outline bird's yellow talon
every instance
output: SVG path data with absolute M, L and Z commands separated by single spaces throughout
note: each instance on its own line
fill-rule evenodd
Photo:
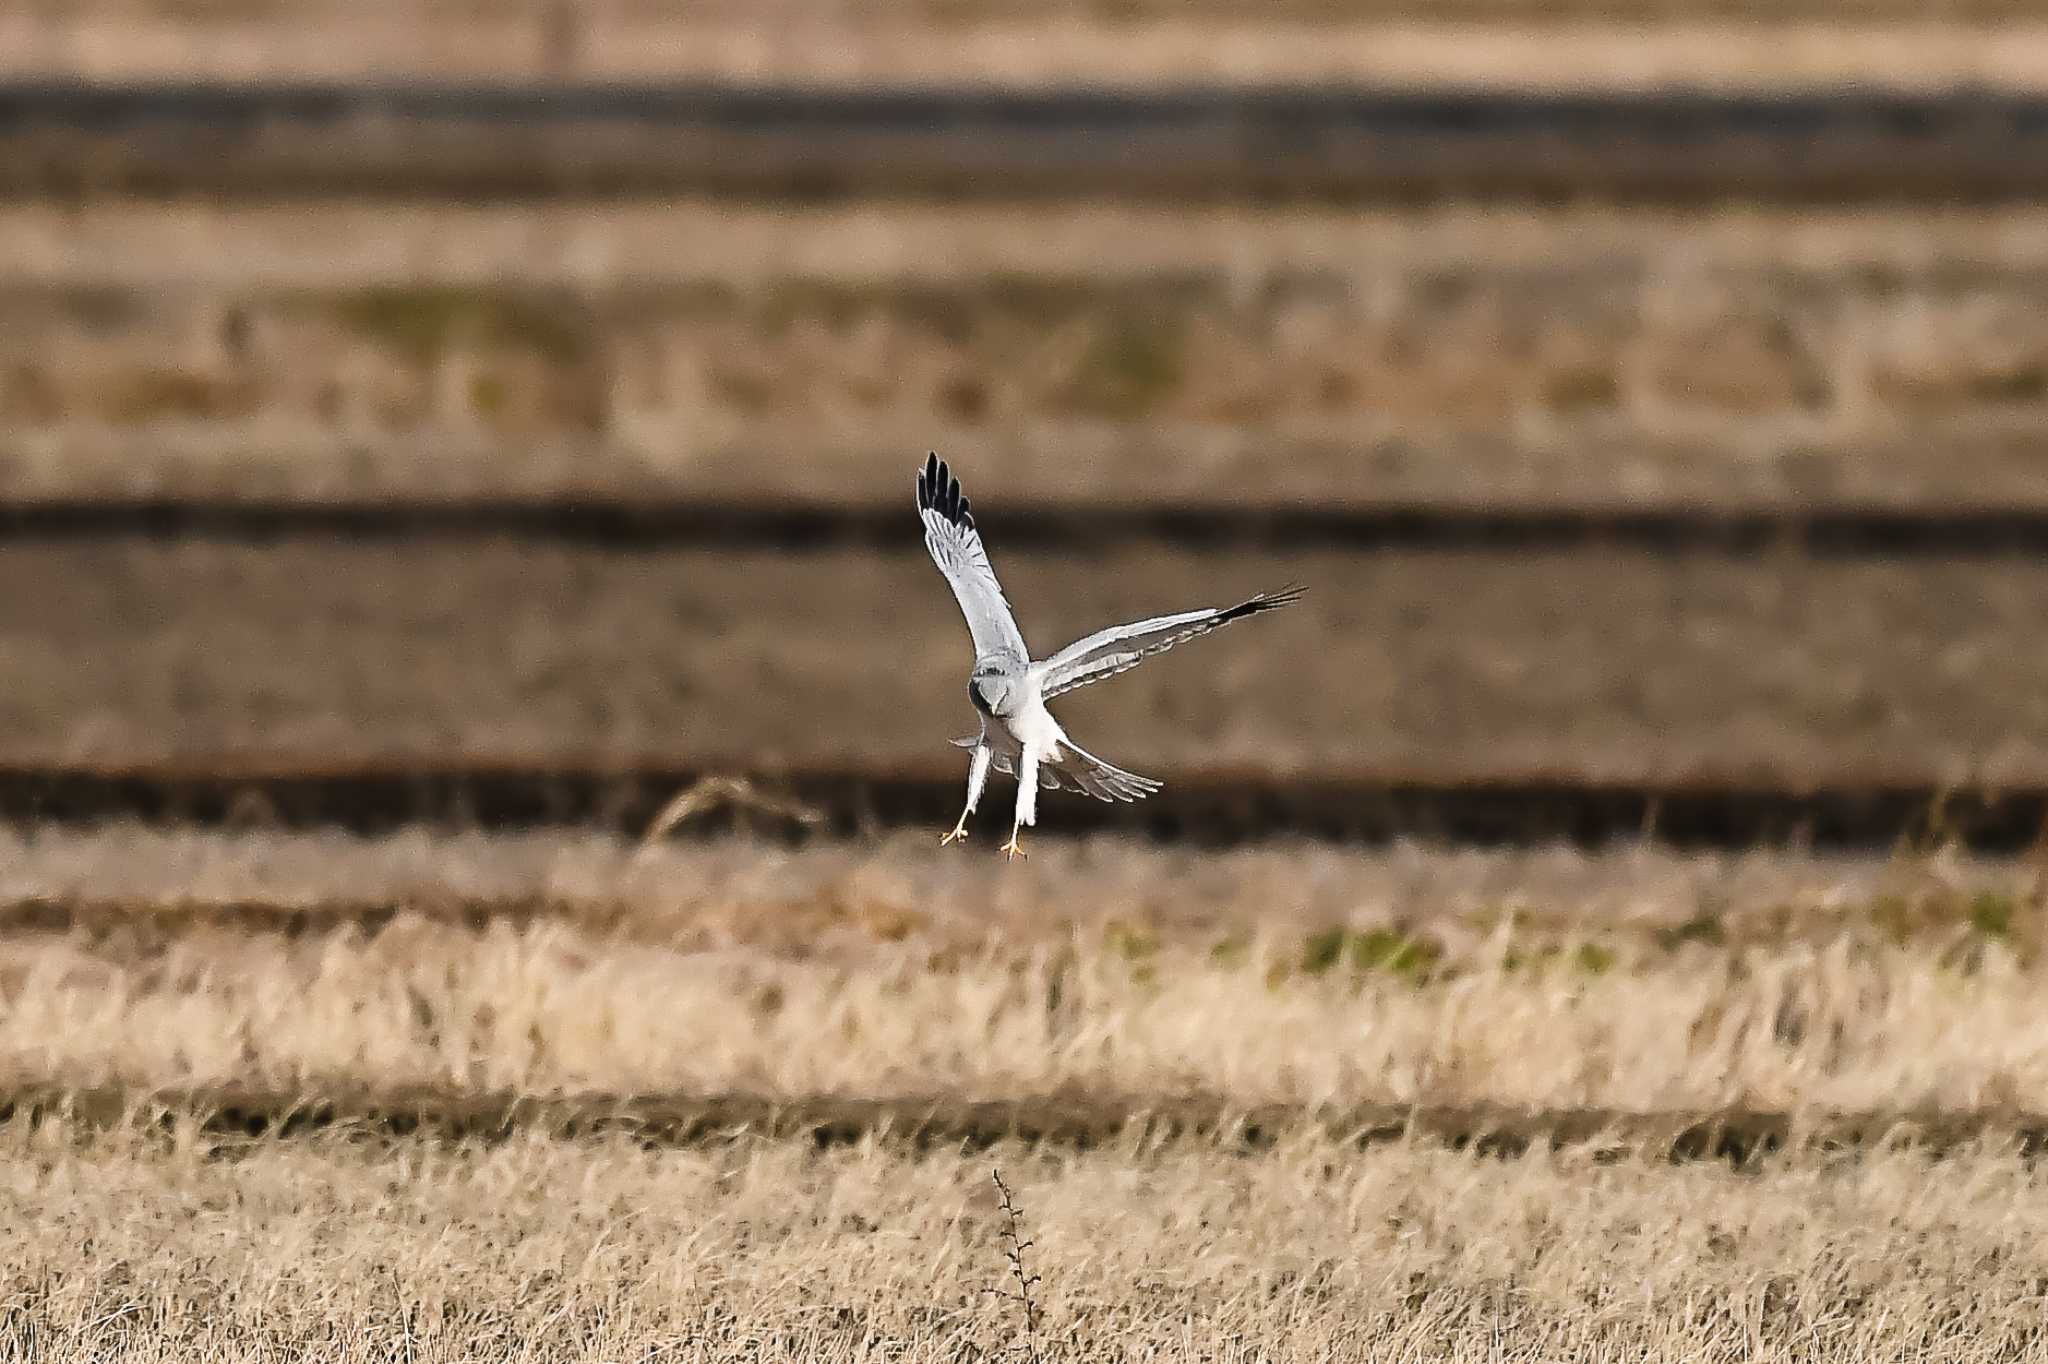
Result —
M 1001 847 L 1001 851 L 1005 852 L 1012 861 L 1020 857 L 1027 857 L 1014 834 L 1012 839 Z
M 958 827 L 941 837 L 941 846 L 946 846 L 953 842 L 966 840 L 969 836 L 968 831 L 963 827 Z

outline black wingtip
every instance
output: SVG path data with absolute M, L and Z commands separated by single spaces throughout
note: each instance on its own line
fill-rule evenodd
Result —
M 1274 592 L 1258 594 L 1247 600 L 1222 612 L 1217 619 L 1218 624 L 1224 623 L 1286 606 L 1298 601 L 1306 592 L 1306 586 L 1299 584 L 1291 584 Z
M 1260 594 L 1258 599 L 1263 603 L 1260 609 L 1272 609 L 1291 604 L 1299 600 L 1307 591 L 1306 585 L 1295 583 L 1283 587 L 1275 592 Z
M 975 528 L 970 500 L 962 495 L 959 482 L 951 473 L 947 464 L 933 452 L 929 452 L 927 463 L 918 478 L 917 495 L 919 511 L 934 510 L 952 524 L 971 530 Z

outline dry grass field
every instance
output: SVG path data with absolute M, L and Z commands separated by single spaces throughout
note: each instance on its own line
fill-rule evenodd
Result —
M 958 428 L 1086 420 L 1234 426 L 1324 434 L 1375 419 L 1473 426 L 1635 416 L 1648 426 L 1763 418 L 1866 426 L 2048 401 L 2048 342 L 2040 274 L 1931 267 L 1897 276 L 1779 271 L 1669 273 L 1585 259 L 1450 271 L 1211 271 L 1134 280 L 1000 276 L 959 284 L 846 284 L 791 278 L 742 292 L 727 285 L 558 292 L 508 285 L 266 293 L 11 290 L 0 415 L 15 425 L 114 424 L 199 419 L 377 432 L 470 424 L 503 436 L 610 433 L 655 448 L 683 429 L 732 433 L 749 421 L 831 424 L 927 421 Z
M 2041 1010 L 2043 884 L 2039 867 L 1938 853 L 1876 860 L 1761 853 L 1716 857 L 1270 847 L 1218 855 L 1056 839 L 1010 870 L 918 838 L 780 849 L 730 839 L 642 848 L 596 836 L 204 834 L 112 828 L 8 834 L 0 890 L 8 927 L 0 980 L 0 1069 L 11 1084 L 260 1085 L 310 1097 L 411 1084 L 440 1095 L 1032 1096 L 1117 1094 L 1134 1115 L 1192 1094 L 1317 1111 L 1366 1100 L 1650 1110 L 1752 1104 L 1803 1114 L 2048 1110 Z M 0 1356 L 25 1359 L 245 1357 L 973 1360 L 1032 1348 L 1020 1308 L 984 1290 L 1011 1288 L 994 1168 L 1020 1203 L 1039 1357 L 1216 1359 L 1661 1357 L 1694 1359 L 2035 1358 L 2043 1350 L 2042 1174 L 1996 1128 L 1961 1148 L 1796 1145 L 1731 1166 L 1641 1158 L 1599 1143 L 1487 1157 L 1421 1137 L 1363 1148 L 1310 1124 L 1255 1145 L 1134 1125 L 1093 1145 L 906 1143 L 883 1129 L 838 1146 L 729 1133 L 685 1145 L 517 1128 L 484 1141 L 339 1128 L 250 1139 L 143 1109 L 112 1123 L 45 1114 L 0 1122 L 0 1207 L 21 1230 L 0 1253 Z
M 1790 1158 L 1755 1172 L 1544 1155 L 1499 1164 L 1427 1147 L 1356 1153 L 1305 1140 L 1252 1160 L 1195 1146 L 1068 1153 L 998 1148 L 969 1156 L 872 1146 L 824 1153 L 744 1142 L 710 1151 L 648 1152 L 621 1141 L 387 1152 L 343 1142 L 254 1146 L 226 1160 L 181 1143 L 0 1129 L 0 1206 L 23 1231 L 0 1250 L 0 1355 L 41 1360 L 261 1359 L 308 1354 L 336 1360 L 978 1360 L 990 1358 L 1219 1360 L 1655 1358 L 1697 1360 L 2039 1359 L 2043 1350 L 2043 1177 L 2036 1165 L 1991 1148 L 1929 1168 L 1916 1154 Z M 1038 1331 L 1028 1340 L 1020 1311 L 986 1291 L 1011 1287 L 990 1171 L 999 1167 L 1023 1209 Z
M 1229 19 L 1264 18 L 1276 23 L 1389 18 L 1438 13 L 1494 23 L 1523 19 L 1584 20 L 1610 15 L 1623 22 L 1709 20 L 1764 14 L 1849 23 L 1872 18 L 1928 19 L 1926 10 L 1897 0 L 1795 0 L 1758 10 L 1752 0 L 1457 0 L 1445 6 L 1422 6 L 1415 0 L 1270 0 L 996 0 L 772 0 L 758 5 L 742 0 L 707 0 L 691 9 L 704 19 L 771 21 L 795 27 L 845 25 L 857 19 L 943 28 L 982 21 L 1049 23 L 1079 19 L 1137 21 L 1182 15 Z M 450 26 L 495 17 L 529 24 L 565 12 L 592 25 L 669 17 L 673 11 L 658 0 L 378 0 L 355 8 L 367 16 L 408 19 Z M 314 21 L 350 10 L 339 0 L 82 0 L 67 9 L 108 18 L 188 21 L 252 18 L 290 23 Z M 2001 17 L 2028 17 L 2032 12 L 2010 8 L 2009 0 L 1964 0 L 1942 12 L 1952 22 Z M 35 14 L 34 0 L 14 0 L 13 11 Z
M 1425 6 L 1414 1 L 1312 12 L 1133 5 L 1032 14 L 1009 6 L 948 3 L 953 13 L 778 13 L 770 6 L 670 10 L 548 5 L 479 7 L 459 18 L 425 17 L 418 7 L 309 6 L 272 15 L 243 0 L 212 14 L 165 14 L 160 7 L 76 3 L 63 12 L 0 12 L 0 72 L 119 79 L 583 78 L 815 84 L 984 82 L 1029 87 L 1083 82 L 1125 87 L 1204 82 L 1350 82 L 1388 87 L 1777 89 L 1871 85 L 1936 91 L 1961 85 L 2036 90 L 2048 84 L 2048 28 L 2015 0 L 1976 0 L 1982 11 L 1932 18 L 1900 0 L 1870 0 L 1846 17 L 1840 1 L 1738 13 L 1742 0 L 1634 19 L 1629 0 L 1538 6 L 1527 0 L 1474 0 Z
M 0 485 L 15 499 L 120 494 L 298 498 L 585 494 L 863 502 L 901 496 L 900 459 L 938 444 L 998 500 L 1077 498 L 1113 457 L 1133 497 L 1230 502 L 1258 489 L 1355 501 L 1447 499 L 1463 503 L 2048 504 L 2030 436 L 2048 398 L 2048 222 L 2035 210 L 1917 213 L 1730 211 L 1701 217 L 1626 211 L 1257 212 L 1072 206 L 1013 212 L 904 206 L 798 211 L 689 205 L 516 208 L 396 205 L 237 209 L 145 206 L 0 210 L 0 291 L 11 323 L 0 343 Z
M 257 1148 L 227 1163 L 129 1140 L 15 1136 L 0 1189 L 12 1219 L 36 1229 L 1 1251 L 10 1356 L 43 1359 L 267 1358 L 310 1351 L 332 1359 L 972 1360 L 1029 1345 L 1019 1312 L 984 1290 L 1005 1288 L 1004 1229 L 988 1173 L 1000 1166 L 1023 1208 L 1043 1359 L 1599 1358 L 1854 1360 L 1927 1354 L 1960 1361 L 2040 1357 L 2041 1175 L 1995 1150 L 1943 1165 L 1935 1183 L 1915 1156 L 1789 1161 L 1758 1175 L 1547 1157 L 1496 1165 L 1426 1148 L 1359 1157 L 1306 1142 L 1253 1162 L 1192 1148 L 1069 1155 L 998 1149 L 970 1157 L 871 1148 L 823 1154 L 746 1145 L 716 1152 L 647 1153 L 623 1144 L 526 1144 L 380 1157 L 351 1145 Z
M 0 1077 L 13 1086 L 247 1087 L 283 1092 L 569 1095 L 724 1094 L 989 1099 L 1091 1094 L 1135 1108 L 1197 1094 L 1235 1105 L 1485 1104 L 1557 1109 L 1938 1113 L 1992 1108 L 2048 1113 L 2048 1044 L 2039 1026 L 2043 888 L 2037 867 L 1940 856 L 1876 861 L 1775 855 L 1354 853 L 1309 847 L 1201 855 L 1100 841 L 1052 841 L 1016 870 L 922 837 L 784 851 L 739 842 L 640 849 L 597 836 L 410 835 L 365 842 L 327 836 L 165 834 L 114 829 L 92 834 L 41 833 L 13 843 L 4 892 L 9 929 L 0 971 Z
M 1093 81 L 1127 86 L 1195 80 L 1632 87 L 1667 84 L 1716 89 L 1875 83 L 1920 88 L 1985 85 L 2039 89 L 2048 80 L 2048 28 L 2019 0 L 1960 0 L 1935 10 L 1903 0 L 1443 0 L 1165 2 L 1161 0 L 895 0 L 851 6 L 831 0 L 748 5 L 726 0 L 679 9 L 645 0 L 339 4 L 334 0 L 82 0 L 62 7 L 19 1 L 0 9 L 0 72 L 81 74 L 99 78 L 478 77 L 696 78 L 746 82 L 987 81 L 1016 85 Z
M 997 855 L 1012 788 L 997 781 L 964 848 L 926 831 L 785 839 L 415 826 L 374 838 L 272 827 L 252 800 L 214 829 L 25 822 L 0 836 L 0 1360 L 1000 1360 L 2048 1359 L 2048 861 L 1971 856 L 1929 835 L 1887 856 L 1271 843 L 1207 849 L 1062 835 L 1056 798 L 1023 863 Z M 615 501 L 903 516 L 902 542 L 621 542 L 477 531 L 256 534 L 9 522 L 0 556 L 0 766 L 196 772 L 551 764 L 934 775 L 962 770 L 964 638 L 908 508 L 911 468 L 934 445 L 960 466 L 1031 640 L 1305 580 L 1302 605 L 1062 704 L 1077 739 L 1169 780 L 1316 777 L 2048 783 L 2048 569 L 2026 555 L 1558 547 L 1537 551 L 1089 541 L 1085 508 L 1700 507 L 2048 508 L 2048 215 L 2037 208 L 1257 210 L 1134 205 L 266 203 L 0 204 L 0 505 L 158 498 L 289 504 Z M 2048 31 L 2016 0 L 1968 0 L 1937 24 L 1903 0 L 1417 0 L 1026 4 L 1011 0 L 497 6 L 462 0 L 336 8 L 321 0 L 94 0 L 0 7 L 0 76 L 580 75 L 798 79 L 1321 79 L 1608 87 L 1868 82 L 2048 87 Z
M 1581 275 L 1605 264 L 1627 280 L 1699 270 L 1709 275 L 1838 279 L 1872 289 L 2037 276 L 2048 267 L 2048 212 L 2033 206 L 1900 209 L 1740 206 L 1699 213 L 1593 204 L 1548 209 L 1454 204 L 1411 210 L 1064 202 L 1018 206 L 876 203 L 803 206 L 682 200 L 673 202 L 517 203 L 11 203 L 0 205 L 0 257 L 9 286 L 253 289 L 257 291 L 481 286 L 520 281 L 542 288 L 595 290 L 719 283 L 750 293 L 793 279 L 878 289 L 895 282 L 961 287 L 1016 276 L 1128 283 L 1185 276 L 1251 279 L 1290 271 L 1356 283 L 1475 276 L 1491 267 L 1528 277 Z
M 2048 1047 L 2041 1028 L 2041 965 L 2010 927 L 2040 904 L 1988 893 L 1939 903 L 1921 927 L 1909 903 L 1872 902 L 1835 932 L 1716 943 L 1704 919 L 1656 933 L 1471 924 L 1310 928 L 1238 917 L 1188 943 L 1129 918 L 1043 946 L 944 947 L 918 931 L 918 901 L 761 907 L 777 945 L 680 951 L 541 920 L 480 927 L 403 914 L 367 933 L 345 918 L 331 931 L 252 932 L 193 925 L 179 934 L 105 932 L 15 935 L 1 967 L 0 1071 L 13 1086 L 186 1090 L 228 1086 L 313 1096 L 590 1097 L 750 1095 L 781 1102 L 831 1096 L 922 1102 L 1080 1100 L 1137 1113 L 1192 1097 L 1305 1112 L 1404 1104 L 1654 1112 L 1765 1110 L 1815 1119 L 1840 1112 L 1926 1117 L 1986 1110 L 2048 1114 Z M 812 952 L 791 926 L 815 927 L 823 943 Z

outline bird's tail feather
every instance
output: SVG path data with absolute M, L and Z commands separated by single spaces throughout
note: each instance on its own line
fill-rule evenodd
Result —
M 1041 771 L 1054 770 L 1076 789 L 1099 800 L 1130 803 L 1143 799 L 1163 788 L 1159 781 L 1138 775 L 1105 762 L 1068 740 L 1063 739 L 1053 757 L 1041 767 Z
M 1041 761 L 1037 770 L 1040 788 L 1078 792 L 1106 802 L 1135 802 L 1159 791 L 1163 784 L 1157 780 L 1135 774 L 1103 761 L 1068 740 L 1062 740 L 1054 754 Z M 1014 760 L 998 749 L 992 754 L 992 767 L 1000 775 L 1015 776 Z M 981 741 L 978 737 L 951 740 L 957 746 L 970 749 Z

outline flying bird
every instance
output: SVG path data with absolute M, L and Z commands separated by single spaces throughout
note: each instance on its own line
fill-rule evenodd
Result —
M 1299 585 L 1252 597 L 1234 606 L 1196 610 L 1105 628 L 1044 659 L 1033 661 L 985 551 L 968 500 L 946 464 L 933 451 L 917 477 L 916 499 L 928 550 L 949 585 L 966 619 L 976 655 L 967 691 L 982 720 L 980 734 L 952 741 L 971 752 L 965 807 L 956 826 L 940 840 L 943 845 L 967 837 L 967 820 L 977 807 L 990 767 L 1019 779 L 1011 839 L 1001 849 L 1013 859 L 1023 853 L 1017 838 L 1022 826 L 1035 824 L 1037 788 L 1074 790 L 1104 801 L 1135 802 L 1161 789 L 1161 783 L 1106 763 L 1073 743 L 1045 706 L 1053 697 L 1129 670 L 1143 660 L 1229 623 L 1297 601 L 1303 590 Z

